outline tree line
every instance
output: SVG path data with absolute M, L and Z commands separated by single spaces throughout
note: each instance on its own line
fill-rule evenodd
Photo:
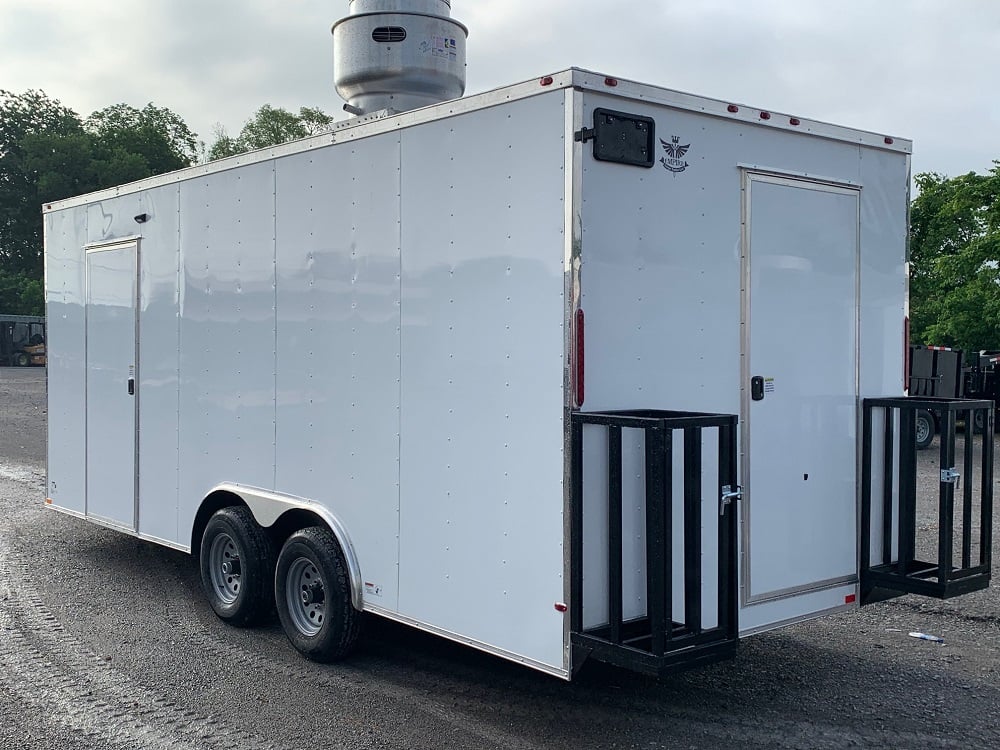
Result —
M 319 109 L 305 107 L 294 113 L 265 104 L 258 109 L 235 137 L 217 125 L 210 147 L 200 140 L 177 113 L 150 103 L 141 109 L 118 103 L 83 117 L 41 91 L 30 90 L 19 94 L 0 89 L 0 314 L 44 315 L 42 243 L 43 223 L 41 205 L 194 165 L 312 135 L 330 126 L 334 119 Z
M 0 89 L 0 313 L 43 314 L 41 204 L 312 135 L 329 128 L 334 118 L 317 108 L 303 107 L 296 113 L 264 104 L 248 119 L 238 134 L 230 135 L 219 125 L 207 147 L 176 113 L 151 103 L 140 109 L 118 103 L 83 118 L 40 90 L 17 94 Z M 909 242 L 911 339 L 913 343 L 954 346 L 971 352 L 981 349 L 1000 350 L 1000 162 L 986 174 L 971 173 L 951 178 L 933 172 L 916 175 L 917 197 L 912 201 Z

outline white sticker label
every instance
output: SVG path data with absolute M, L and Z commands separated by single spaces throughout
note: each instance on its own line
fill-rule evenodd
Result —
M 374 583 L 369 582 L 365 582 L 365 593 L 370 596 L 381 597 L 382 590 L 381 586 Z
M 772 377 L 764 379 L 764 393 L 775 393 L 775 379 Z

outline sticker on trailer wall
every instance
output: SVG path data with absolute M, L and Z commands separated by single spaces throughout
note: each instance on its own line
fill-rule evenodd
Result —
M 775 379 L 772 377 L 766 377 L 764 380 L 764 393 L 775 393 Z
M 684 145 L 680 145 L 680 138 L 674 134 L 669 142 L 661 138 L 660 142 L 667 156 L 661 158 L 660 162 L 664 168 L 675 175 L 686 170 L 689 165 L 682 157 L 686 154 L 690 147 L 690 144 Z
M 420 46 L 422 52 L 430 52 L 431 56 L 453 60 L 457 59 L 457 44 L 455 39 L 451 38 L 435 36 L 429 41 L 423 41 Z

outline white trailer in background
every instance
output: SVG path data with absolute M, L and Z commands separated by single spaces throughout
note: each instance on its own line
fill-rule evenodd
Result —
M 200 556 L 203 581 L 216 613 L 237 625 L 252 622 L 275 603 L 292 644 L 313 658 L 336 659 L 350 650 L 362 610 L 394 619 L 568 679 L 588 656 L 658 673 L 732 653 L 739 636 L 860 605 L 861 400 L 902 391 L 910 142 L 572 69 L 498 90 L 409 112 L 358 118 L 318 136 L 45 206 L 49 363 L 48 500 L 53 508 Z

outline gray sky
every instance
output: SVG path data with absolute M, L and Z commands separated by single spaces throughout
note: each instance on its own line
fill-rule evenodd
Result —
M 702 95 L 914 139 L 913 172 L 934 171 L 950 175 L 987 171 L 1000 155 L 1000 0 L 665 0 L 627 3 L 603 0 L 452 0 L 452 16 L 469 26 L 467 94 L 576 66 Z M 342 104 L 332 87 L 332 23 L 347 12 L 345 0 L 0 0 L 0 88 L 16 92 L 39 88 L 83 115 L 120 101 L 139 107 L 151 101 L 174 110 L 207 142 L 217 122 L 233 133 L 264 102 L 294 110 L 306 104 L 339 114 Z

